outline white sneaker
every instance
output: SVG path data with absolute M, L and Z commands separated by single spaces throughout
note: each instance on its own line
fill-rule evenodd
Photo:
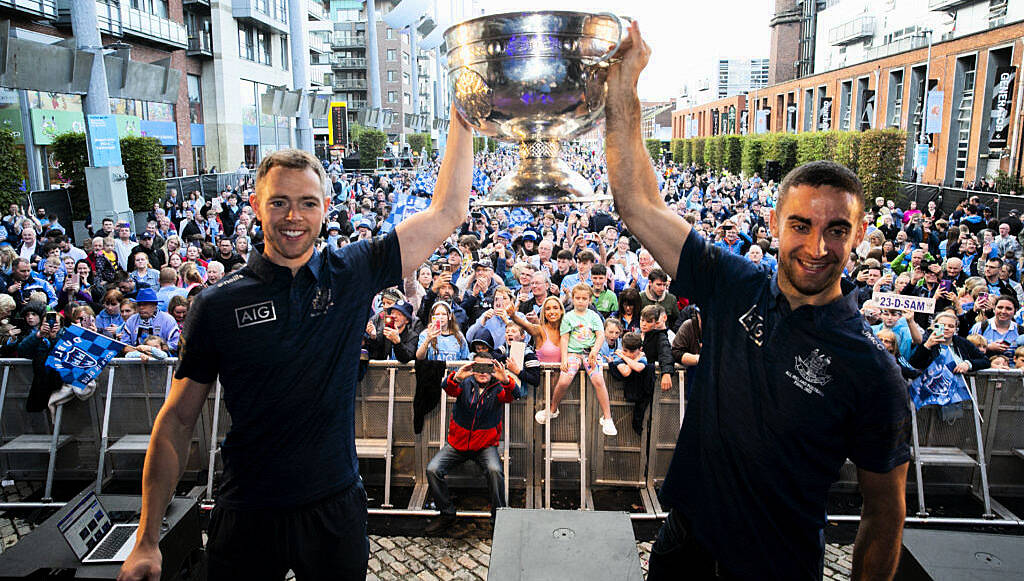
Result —
M 546 424 L 549 419 L 553 419 L 558 417 L 560 412 L 556 409 L 553 413 L 546 409 L 538 411 L 535 415 L 535 419 L 537 423 L 542 424 Z
M 613 421 L 612 418 L 603 418 L 603 417 L 598 420 L 602 428 L 602 432 L 607 436 L 616 436 L 618 433 Z

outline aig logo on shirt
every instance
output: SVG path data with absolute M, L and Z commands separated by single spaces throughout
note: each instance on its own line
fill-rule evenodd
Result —
M 234 309 L 238 328 L 242 328 L 276 320 L 276 313 L 272 301 L 266 301 L 264 302 Z

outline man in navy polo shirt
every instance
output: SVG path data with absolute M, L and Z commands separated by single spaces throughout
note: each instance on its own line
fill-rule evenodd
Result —
M 893 576 L 900 553 L 907 464 L 909 457 L 907 391 L 894 360 L 873 337 L 858 313 L 852 287 L 840 279 L 846 259 L 864 235 L 862 187 L 854 173 L 832 162 L 813 162 L 791 171 L 783 182 L 769 225 L 779 241 L 778 275 L 773 276 L 704 239 L 663 203 L 641 135 L 637 80 L 651 53 L 633 22 L 619 62 L 611 67 L 608 78 L 606 147 L 610 185 L 623 221 L 673 278 L 673 290 L 700 307 L 704 324 L 701 355 L 689 393 L 689 405 L 660 498 L 671 510 L 652 551 L 648 580 L 734 578 L 821 580 L 827 493 L 847 457 L 856 463 L 864 507 L 853 558 L 853 579 L 887 579 Z
M 172 389 L 155 423 L 143 473 L 143 497 L 138 540 L 120 575 L 125 580 L 158 578 L 162 559 L 158 547 L 161 518 L 185 463 L 195 423 L 215 380 L 221 383 L 232 426 L 222 446 L 224 474 L 209 528 L 208 575 L 210 579 L 282 579 L 290 568 L 301 579 L 364 580 L 368 555 L 366 496 L 359 477 L 354 436 L 354 405 L 361 337 L 369 315 L 372 296 L 417 268 L 463 220 L 468 211 L 472 166 L 472 135 L 453 109 L 447 152 L 430 208 L 403 221 L 389 235 L 318 253 L 314 247 L 331 201 L 324 196 L 327 178 L 320 161 L 305 151 L 282 150 L 265 157 L 260 165 L 250 202 L 263 226 L 265 247 L 251 255 L 248 266 L 203 291 L 192 304 L 182 337 L 183 353 Z

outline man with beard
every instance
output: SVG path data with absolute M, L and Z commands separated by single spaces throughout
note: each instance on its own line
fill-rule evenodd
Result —
M 779 242 L 778 274 L 773 277 L 742 258 L 709 244 L 663 202 L 641 134 L 641 110 L 636 83 L 651 54 L 634 21 L 607 78 L 606 141 L 609 184 L 623 221 L 673 279 L 672 290 L 699 306 L 706 322 L 703 344 L 677 446 L 661 492 L 661 502 L 672 509 L 652 550 L 648 580 L 676 579 L 684 569 L 691 578 L 822 579 L 827 492 L 848 457 L 856 464 L 864 506 L 853 557 L 852 578 L 891 579 L 900 555 L 908 458 L 906 386 L 895 362 L 865 328 L 849 284 L 841 278 L 848 256 L 864 238 L 863 189 L 855 174 L 833 162 L 813 162 L 792 170 L 781 183 L 777 205 L 770 217 L 770 228 Z
M 366 495 L 359 477 L 354 434 L 354 409 L 360 347 L 374 294 L 397 283 L 423 263 L 467 215 L 472 172 L 472 132 L 453 107 L 447 151 L 430 207 L 398 224 L 388 235 L 320 253 L 313 247 L 332 201 L 325 195 L 327 178 L 320 161 L 306 151 L 283 149 L 264 157 L 256 173 L 255 190 L 248 199 L 263 227 L 265 245 L 253 253 L 247 266 L 197 295 L 185 321 L 179 366 L 168 397 L 154 425 L 144 467 L 142 508 L 136 545 L 121 570 L 121 580 L 157 579 L 160 575 L 161 555 L 158 547 L 162 517 L 187 458 L 194 427 L 215 380 L 219 379 L 233 427 L 222 448 L 224 474 L 209 529 L 207 576 L 211 579 L 283 579 L 288 569 L 311 579 L 364 580 L 368 557 Z

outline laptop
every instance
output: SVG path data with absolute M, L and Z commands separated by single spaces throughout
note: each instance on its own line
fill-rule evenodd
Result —
M 58 522 L 57 526 L 78 558 L 84 563 L 116 563 L 125 561 L 135 544 L 138 524 L 112 524 L 107 512 L 94 491 L 89 491 L 76 505 L 71 511 Z

